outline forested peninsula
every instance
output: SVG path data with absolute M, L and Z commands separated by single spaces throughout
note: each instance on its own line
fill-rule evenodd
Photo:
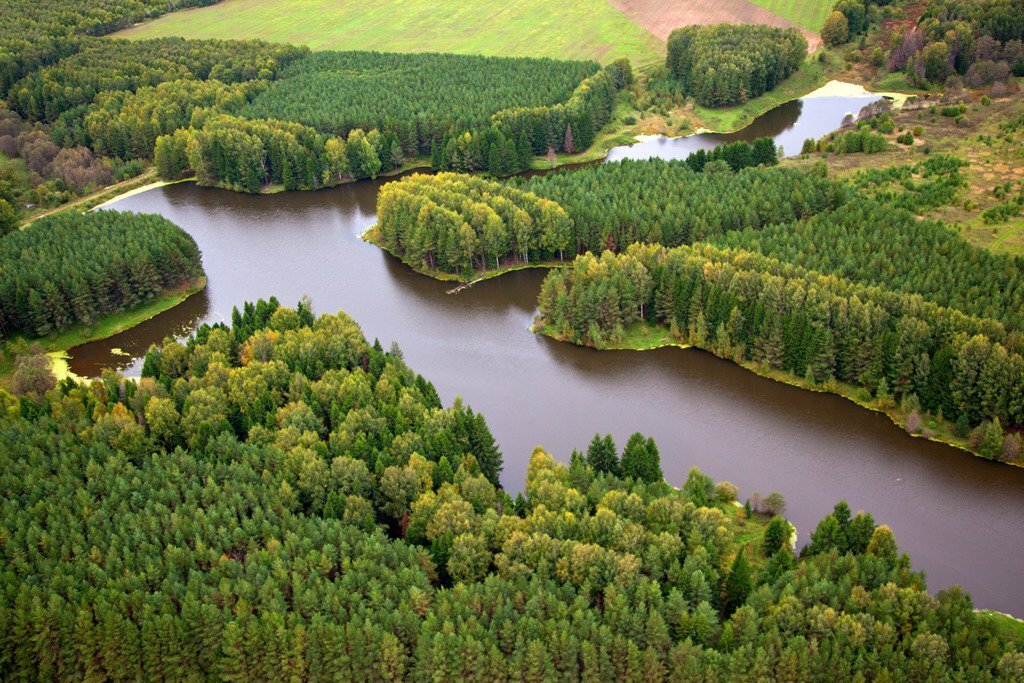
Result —
M 308 303 L 289 310 L 270 300 L 236 310 L 230 326 L 203 327 L 184 344 L 169 340 L 148 353 L 142 379 L 131 382 L 111 373 L 83 385 L 68 379 L 50 391 L 16 398 L 0 390 L 0 433 L 23 457 L 0 459 L 5 495 L 0 510 L 7 538 L 0 546 L 0 672 L 33 679 L 355 679 L 547 680 L 561 677 L 625 680 L 672 677 L 785 678 L 825 670 L 837 677 L 1015 679 L 1024 671 L 1020 642 L 955 588 L 931 596 L 887 527 L 839 502 L 799 558 L 789 549 L 789 524 L 765 511 L 785 509 L 778 493 L 755 506 L 735 504 L 736 488 L 693 470 L 681 490 L 660 479 L 657 445 L 637 433 L 620 454 L 610 437 L 597 438 L 566 467 L 540 448 L 532 454 L 524 492 L 513 499 L 497 485 L 503 461 L 484 419 L 459 401 L 445 408 L 430 382 L 407 367 L 399 348 L 370 344 L 345 314 L 314 316 Z

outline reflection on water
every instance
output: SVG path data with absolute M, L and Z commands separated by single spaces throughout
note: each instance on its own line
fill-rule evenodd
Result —
M 857 114 L 861 108 L 880 99 L 876 96 L 866 97 L 819 97 L 800 99 L 787 102 L 759 117 L 749 126 L 737 132 L 728 134 L 706 133 L 677 138 L 657 136 L 629 146 L 616 147 L 610 151 L 607 160 L 640 159 L 655 157 L 667 159 L 683 158 L 700 149 L 709 150 L 721 144 L 740 140 L 749 141 L 762 137 L 772 137 L 785 156 L 799 154 L 805 139 L 821 137 L 837 128 L 846 114 Z
M 966 585 L 979 605 L 1024 614 L 1024 587 L 1016 571 L 1024 551 L 1024 471 L 970 458 L 947 447 L 907 436 L 882 416 L 865 411 L 838 397 L 816 394 L 766 380 L 704 352 L 667 349 L 649 352 L 599 352 L 556 342 L 529 333 L 543 271 L 520 271 L 447 296 L 448 285 L 417 274 L 358 237 L 373 223 L 378 180 L 323 191 L 251 196 L 183 184 L 164 187 L 119 201 L 114 209 L 160 213 L 190 232 L 201 248 L 209 287 L 184 304 L 118 336 L 72 349 L 71 367 L 78 374 L 95 375 L 104 367 L 120 367 L 137 374 L 147 345 L 190 330 L 200 321 L 227 320 L 234 305 L 274 295 L 287 305 L 308 294 L 319 312 L 344 310 L 356 319 L 370 339 L 399 342 L 410 365 L 433 381 L 445 403 L 459 395 L 485 415 L 505 455 L 504 485 L 514 492 L 521 489 L 530 452 L 540 443 L 562 460 L 597 432 L 611 432 L 620 446 L 637 430 L 652 435 L 660 445 L 667 480 L 679 486 L 693 464 L 720 480 L 731 480 L 748 496 L 755 490 L 784 492 L 802 540 L 841 497 L 889 524 L 935 590 L 955 582 Z M 803 137 L 810 105 L 803 103 L 797 123 L 786 130 Z M 131 364 L 110 351 L 119 347 L 136 358 Z

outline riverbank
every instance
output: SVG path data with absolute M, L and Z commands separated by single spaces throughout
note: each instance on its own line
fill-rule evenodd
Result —
M 34 344 L 39 343 L 51 358 L 51 368 L 57 378 L 76 377 L 70 370 L 68 363 L 68 350 L 85 343 L 102 340 L 132 328 L 178 305 L 190 297 L 202 291 L 207 285 L 207 276 L 202 276 L 193 281 L 185 283 L 133 308 L 102 317 L 91 325 L 78 324 L 57 334 L 46 337 L 24 340 Z M 13 365 L 7 364 L 0 367 L 0 384 L 5 381 L 13 369 Z
M 672 337 L 671 332 L 662 326 L 652 326 L 645 322 L 633 325 L 625 330 L 622 338 L 615 343 L 599 347 L 569 338 L 538 318 L 529 329 L 536 334 L 546 336 L 555 340 L 597 350 L 619 350 L 642 351 L 671 347 L 683 349 L 696 348 L 738 365 L 761 377 L 809 391 L 836 395 L 870 411 L 882 414 L 910 436 L 944 444 L 986 460 L 972 448 L 968 439 L 955 436 L 952 422 L 924 415 L 919 416 L 921 426 L 919 431 L 907 430 L 907 419 L 909 414 L 902 411 L 890 401 L 871 396 L 868 390 L 831 379 L 825 382 L 812 382 L 788 372 L 765 367 L 755 361 L 724 358 L 705 348 L 682 342 Z M 1010 462 L 998 460 L 1004 464 L 1024 468 L 1024 461 Z
M 364 241 L 370 243 L 398 259 L 413 271 L 442 282 L 457 283 L 461 285 L 448 292 L 453 293 L 464 288 L 511 272 L 530 269 L 549 269 L 565 265 L 572 261 L 551 261 L 517 262 L 509 264 L 500 268 L 483 271 L 473 271 L 469 276 L 423 267 L 417 267 L 408 263 L 382 243 L 376 223 L 359 236 Z

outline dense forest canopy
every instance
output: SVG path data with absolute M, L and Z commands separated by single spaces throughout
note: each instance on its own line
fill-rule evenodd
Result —
M 77 323 L 91 324 L 100 316 L 132 307 L 177 286 L 192 282 L 202 275 L 200 252 L 191 236 L 170 221 L 155 215 L 100 211 L 83 214 L 67 212 L 38 219 L 29 226 L 0 239 L 0 337 L 16 335 L 42 336 L 63 330 Z
M 2 443 L 15 449 L 0 461 L 2 524 L 8 535 L 0 548 L 0 670 L 7 679 L 187 678 L 200 680 L 361 679 L 517 680 L 787 679 L 825 670 L 834 678 L 1012 680 L 1024 673 L 1024 655 L 955 588 L 930 597 L 888 528 L 840 503 L 816 530 L 804 558 L 795 558 L 788 545 L 789 525 L 733 506 L 734 488 L 693 470 L 681 491 L 631 473 L 658 456 L 653 441 L 634 434 L 620 456 L 611 438 L 596 439 L 566 467 L 538 448 L 531 458 L 524 495 L 514 501 L 496 485 L 502 459 L 482 417 L 460 403 L 444 409 L 430 383 L 407 367 L 399 349 L 370 345 L 345 314 L 314 317 L 308 305 L 286 310 L 271 300 L 234 311 L 233 327 L 205 327 L 185 344 L 169 340 L 148 354 L 142 380 L 126 381 L 112 373 L 85 386 L 68 380 L 42 397 L 16 399 L 0 391 Z
M 256 98 L 241 114 L 253 118 L 275 118 L 303 123 L 330 135 L 345 136 L 354 128 L 397 132 L 407 154 L 428 153 L 432 142 L 452 132 L 475 131 L 486 128 L 492 115 L 504 109 L 553 105 L 567 101 L 581 81 L 599 71 L 595 62 L 437 54 L 407 54 L 368 52 L 314 52 L 286 69 L 269 89 Z
M 219 0 L 4 0 L 3 7 L 4 30 L 0 35 L 0 96 L 5 95 L 12 84 L 29 71 L 53 62 L 76 51 L 79 46 L 78 36 L 106 34 L 145 19 L 178 9 L 212 4 Z
M 226 83 L 272 78 L 282 67 L 308 52 L 307 48 L 251 41 L 220 41 L 169 38 L 149 41 L 89 39 L 76 54 L 34 72 L 15 84 L 7 96 L 11 106 L 27 119 L 54 122 L 64 113 L 81 105 L 89 105 L 100 92 L 115 90 L 133 91 L 144 86 L 153 86 L 168 81 L 183 79 L 203 80 L 210 78 Z
M 761 25 L 716 24 L 707 26 L 689 26 L 674 30 L 668 38 L 666 63 L 670 77 L 680 84 L 684 93 L 691 96 L 701 105 L 714 107 L 732 105 L 745 102 L 772 90 L 802 65 L 807 55 L 807 41 L 798 29 L 782 29 Z
M 523 189 L 559 203 L 573 220 L 573 243 L 578 252 L 623 249 L 633 242 L 656 242 L 671 246 L 698 241 L 723 232 L 789 222 L 831 209 L 845 201 L 846 189 L 823 174 L 780 169 L 741 169 L 735 174 L 727 168 L 709 168 L 699 173 L 688 161 L 651 159 L 647 160 L 627 160 L 531 178 L 522 185 Z M 708 156 L 698 152 L 690 161 Z M 774 145 L 768 156 L 774 161 Z M 762 163 L 755 155 L 751 163 Z
M 461 174 L 415 175 L 381 187 L 378 200 L 378 222 L 374 235 L 380 244 L 415 268 L 466 275 L 474 270 L 498 269 L 511 262 L 528 263 L 572 256 L 589 249 L 612 248 L 643 240 L 672 245 L 686 243 L 723 231 L 790 221 L 837 206 L 844 199 L 840 186 L 818 175 L 780 170 L 766 174 L 730 173 L 730 162 L 742 169 L 755 164 L 776 162 L 774 143 L 766 137 L 754 143 L 738 142 L 679 161 L 625 161 L 503 183 Z

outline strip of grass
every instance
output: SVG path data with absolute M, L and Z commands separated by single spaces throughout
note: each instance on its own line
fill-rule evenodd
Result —
M 69 370 L 67 350 L 79 345 L 107 338 L 131 328 L 177 305 L 205 288 L 207 279 L 204 275 L 191 283 L 187 283 L 128 310 L 118 312 L 97 320 L 90 326 L 80 324 L 54 335 L 26 340 L 41 345 L 50 357 L 54 374 L 58 380 L 74 375 Z M 5 349 L 5 353 L 0 353 L 0 385 L 4 385 L 13 369 L 12 354 Z M 4 344 L 8 347 L 23 340 L 19 337 Z
M 798 71 L 773 90 L 759 97 L 737 106 L 720 108 L 709 108 L 694 104 L 693 111 L 701 127 L 716 133 L 729 133 L 737 131 L 749 125 L 757 117 L 774 108 L 789 101 L 800 98 L 825 84 L 829 79 L 824 66 L 814 58 L 809 58 Z
M 118 37 L 141 38 L 180 36 L 191 38 L 252 38 L 306 45 L 319 50 L 379 50 L 399 52 L 443 52 L 484 55 L 593 59 L 605 64 L 619 57 L 628 57 L 637 64 L 656 63 L 664 54 L 664 44 L 603 0 L 565 0 L 553 3 L 546 0 L 514 0 L 504 3 L 476 0 L 443 3 L 436 0 L 379 0 L 369 3 L 358 0 L 335 0 L 329 3 L 304 0 L 227 0 L 211 6 L 172 13 L 118 33 Z
M 834 0 L 747 0 L 751 3 L 766 9 L 783 18 L 813 33 L 818 33 L 831 9 L 834 4 Z
M 79 324 L 57 334 L 35 340 L 40 343 L 49 351 L 63 351 L 88 342 L 107 338 L 137 325 L 177 305 L 189 297 L 205 288 L 206 280 L 205 276 L 193 282 L 181 286 L 130 309 L 105 316 L 90 326 Z

